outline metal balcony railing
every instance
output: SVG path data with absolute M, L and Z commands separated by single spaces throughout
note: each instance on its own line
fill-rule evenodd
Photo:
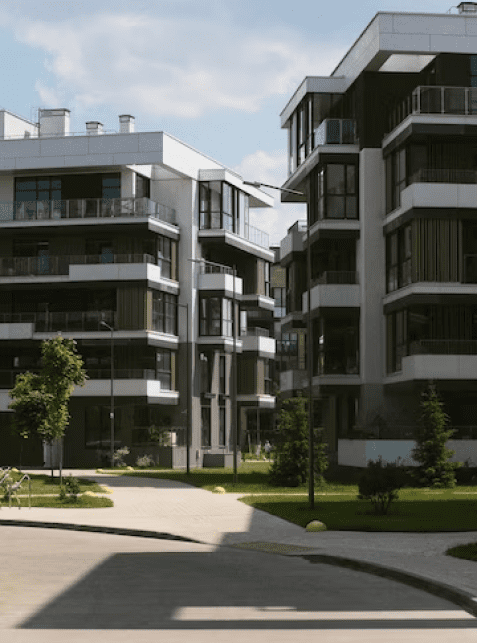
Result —
M 0 324 L 13 323 L 33 323 L 35 332 L 50 332 L 65 331 L 69 332 L 80 331 L 104 331 L 109 332 L 107 328 L 100 323 L 104 321 L 110 326 L 114 328 L 116 325 L 116 313 L 113 311 L 68 311 L 66 312 L 43 312 L 21 313 L 8 313 L 0 314 Z
M 222 223 L 221 220 L 220 213 L 211 213 L 210 218 L 206 221 L 202 221 L 200 228 L 202 230 L 225 230 L 241 237 L 238 233 L 233 231 L 233 224 L 232 220 L 224 217 L 224 221 Z M 255 244 L 268 249 L 269 247 L 269 235 L 265 232 L 249 224 L 245 224 L 243 238 Z
M 325 145 L 334 145 L 357 144 L 356 125 L 355 119 L 338 119 L 330 118 L 325 120 L 314 130 L 314 147 Z
M 199 263 L 200 269 L 200 274 L 222 274 L 233 275 L 233 268 L 220 264 L 204 260 Z
M 398 103 L 392 111 L 389 118 L 389 131 L 391 131 L 401 123 L 405 118 L 411 114 L 419 115 L 424 114 L 463 115 L 477 115 L 477 88 L 471 87 L 422 86 L 418 86 L 414 90 L 411 95 Z
M 358 284 L 358 271 L 325 271 L 318 278 L 313 281 L 313 285 L 333 284 L 340 285 Z
M 176 214 L 174 209 L 144 197 L 142 198 L 127 198 L 105 199 L 97 198 L 62 200 L 0 202 L 0 222 L 11 221 L 27 221 L 96 218 L 143 217 L 153 217 L 172 224 L 176 224 Z
M 257 328 L 252 328 L 244 329 L 244 332 L 241 332 L 242 336 L 264 337 L 270 337 L 270 333 L 268 329 L 267 329 L 256 327 Z
M 44 255 L 37 257 L 10 257 L 0 259 L 0 276 L 37 276 L 60 275 L 68 275 L 70 265 L 102 264 L 121 263 L 155 263 L 154 256 L 147 254 L 113 254 L 106 253 L 99 255 L 66 255 L 54 256 Z
M 477 183 L 477 171 L 469 169 L 453 169 L 449 168 L 445 169 L 433 169 L 421 168 L 410 177 L 409 183 L 428 183 L 428 182 L 460 184 L 473 184 Z
M 164 378 L 164 373 L 156 374 L 155 369 L 122 369 L 114 368 L 114 380 L 127 379 L 152 380 L 161 382 L 161 388 L 165 390 L 170 390 L 170 386 Z M 20 370 L 21 369 L 0 370 L 0 389 L 11 388 L 15 385 L 15 380 L 17 376 L 27 371 L 34 372 L 38 372 L 38 368 L 27 368 Z M 86 369 L 87 375 L 90 380 L 110 380 L 112 370 L 108 367 L 101 369 Z
M 431 339 L 423 339 L 410 342 L 408 355 L 426 354 L 433 355 L 477 355 L 477 340 Z

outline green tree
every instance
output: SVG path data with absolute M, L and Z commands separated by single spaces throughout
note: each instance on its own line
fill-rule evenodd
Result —
M 44 442 L 51 445 L 55 440 L 62 439 L 69 422 L 68 402 L 75 385 L 84 385 L 86 377 L 81 356 L 77 353 L 76 342 L 72 339 L 68 339 L 58 336 L 52 339 L 43 341 L 41 349 L 42 355 L 42 367 L 38 375 L 28 372 L 17 376 L 14 388 L 8 393 L 13 400 L 9 405 L 15 412 L 13 423 L 14 428 L 18 434 L 25 438 L 37 433 Z
M 421 394 L 421 399 L 420 403 L 421 411 L 415 435 L 416 446 L 412 454 L 414 459 L 420 463 L 418 471 L 419 481 L 423 486 L 434 487 L 452 487 L 456 485 L 455 470 L 462 464 L 448 461 L 456 452 L 447 448 L 446 444 L 454 432 L 448 425 L 450 418 L 444 411 L 443 404 L 438 395 L 434 383 L 429 381 L 428 387 Z
M 302 396 L 282 401 L 278 419 L 278 440 L 274 452 L 274 460 L 271 466 L 269 475 L 271 484 L 291 486 L 297 486 L 308 479 L 309 469 L 309 437 L 307 405 L 307 400 Z M 323 480 L 323 475 L 328 465 L 326 453 L 326 445 L 322 441 L 322 429 L 314 429 L 314 436 L 314 465 L 316 479 L 321 484 Z

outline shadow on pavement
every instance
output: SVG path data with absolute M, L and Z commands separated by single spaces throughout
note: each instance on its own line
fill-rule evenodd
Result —
M 254 552 L 240 552 L 222 549 L 214 552 L 174 552 L 120 553 L 111 555 L 64 592 L 60 594 L 17 627 L 21 629 L 191 629 L 364 629 L 475 628 L 476 620 L 462 618 L 454 619 L 449 613 L 457 608 L 445 601 L 395 582 L 354 571 L 316 564 L 312 565 L 305 560 L 268 556 Z M 406 618 L 391 614 L 384 620 L 366 615 L 367 611 L 382 612 L 388 610 L 409 610 L 414 613 Z M 258 617 L 238 618 L 223 608 L 252 608 L 252 613 L 266 614 L 265 621 Z M 436 618 L 421 618 L 416 610 L 440 610 Z M 339 619 L 321 616 L 318 612 L 333 612 Z M 360 613 L 356 618 L 350 618 L 349 612 Z M 297 612 L 306 612 L 301 619 Z M 293 619 L 285 617 L 292 611 Z

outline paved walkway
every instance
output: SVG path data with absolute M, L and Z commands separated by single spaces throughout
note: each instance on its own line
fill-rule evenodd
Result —
M 77 476 L 86 476 L 113 489 L 114 508 L 96 509 L 1 508 L 0 522 L 18 521 L 83 525 L 92 528 L 110 528 L 122 530 L 136 530 L 172 535 L 216 546 L 236 546 L 289 555 L 309 555 L 317 561 L 323 556 L 342 557 L 410 574 L 458 591 L 477 607 L 477 563 L 456 559 L 445 555 L 446 549 L 452 546 L 477 541 L 477 510 L 476 515 L 476 531 L 461 533 L 385 533 L 336 531 L 309 533 L 299 526 L 255 509 L 237 501 L 243 494 L 216 494 L 175 481 L 111 475 L 78 470 L 70 472 Z

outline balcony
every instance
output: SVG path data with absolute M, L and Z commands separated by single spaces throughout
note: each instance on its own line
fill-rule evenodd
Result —
M 465 380 L 475 382 L 475 374 L 477 370 L 477 340 L 418 340 L 410 343 L 408 354 L 398 360 L 397 366 L 400 370 L 387 376 L 386 384 L 398 384 L 408 382 L 426 380 Z
M 89 281 L 108 280 L 147 279 L 159 280 L 162 278 L 161 271 L 161 264 L 157 265 L 154 256 L 147 254 L 103 254 L 101 255 L 69 255 L 29 257 L 10 257 L 0 259 L 0 277 L 39 277 L 66 276 L 75 281 Z
M 12 313 L 0 314 L 0 338 L 9 339 L 32 338 L 34 332 L 88 332 L 109 331 L 100 323 L 104 321 L 112 327 L 116 327 L 116 313 L 112 311 L 71 311 L 67 312 L 48 312 Z
M 419 86 L 414 89 L 413 93 L 395 106 L 390 115 L 388 126 L 389 132 L 393 132 L 408 116 L 425 116 L 432 115 L 458 118 L 462 116 L 477 116 L 477 88 L 468 87 L 423 86 Z
M 131 217 L 137 218 L 152 217 L 170 224 L 176 224 L 176 215 L 175 210 L 169 207 L 155 202 L 147 198 L 92 199 L 55 200 L 47 201 L 26 201 L 0 202 L 0 222 L 21 221 L 35 221 L 77 219 L 93 219 Z
M 360 291 L 358 283 L 358 271 L 326 271 L 315 280 L 311 290 L 311 306 L 312 310 L 325 307 L 360 307 Z M 302 309 L 305 314 L 308 310 L 308 292 L 302 294 Z
M 250 244 L 269 250 L 269 235 L 265 232 L 249 224 L 245 225 L 243 236 L 239 235 L 230 228 L 223 227 L 220 220 L 220 214 L 211 214 L 209 222 L 202 222 L 199 235 L 203 241 L 209 238 L 216 239 L 218 236 L 223 237 L 225 242 L 244 250 L 249 249 Z M 267 258 L 273 260 L 272 253 L 269 252 Z M 248 244 L 244 244 L 243 241 L 248 242 Z
M 258 328 L 251 329 L 247 329 L 246 333 L 241 335 L 242 345 L 242 352 L 250 352 L 257 353 L 259 357 L 262 357 L 272 359 L 275 357 L 276 349 L 276 344 L 275 339 L 270 337 L 268 329 Z
M 224 292 L 227 297 L 241 296 L 243 288 L 243 280 L 234 275 L 232 268 L 211 262 L 205 262 L 200 264 L 200 269 L 198 286 L 199 290 L 208 291 L 219 291 Z
M 356 131 L 356 121 L 352 119 L 338 119 L 330 118 L 325 120 L 314 130 L 314 148 L 325 145 L 354 145 L 358 143 Z
M 477 201 L 477 184 L 467 180 L 459 184 L 451 181 L 436 182 L 432 181 L 413 182 L 401 191 L 401 205 L 393 211 L 385 214 L 388 220 L 393 220 L 413 208 L 456 208 L 475 209 Z M 471 179 L 471 175 L 465 171 L 461 171 L 462 173 L 459 178 Z M 450 171 L 448 176 L 458 178 L 458 174 L 452 171 Z M 427 176 L 432 179 L 432 173 Z M 433 174 L 435 178 L 439 175 Z

